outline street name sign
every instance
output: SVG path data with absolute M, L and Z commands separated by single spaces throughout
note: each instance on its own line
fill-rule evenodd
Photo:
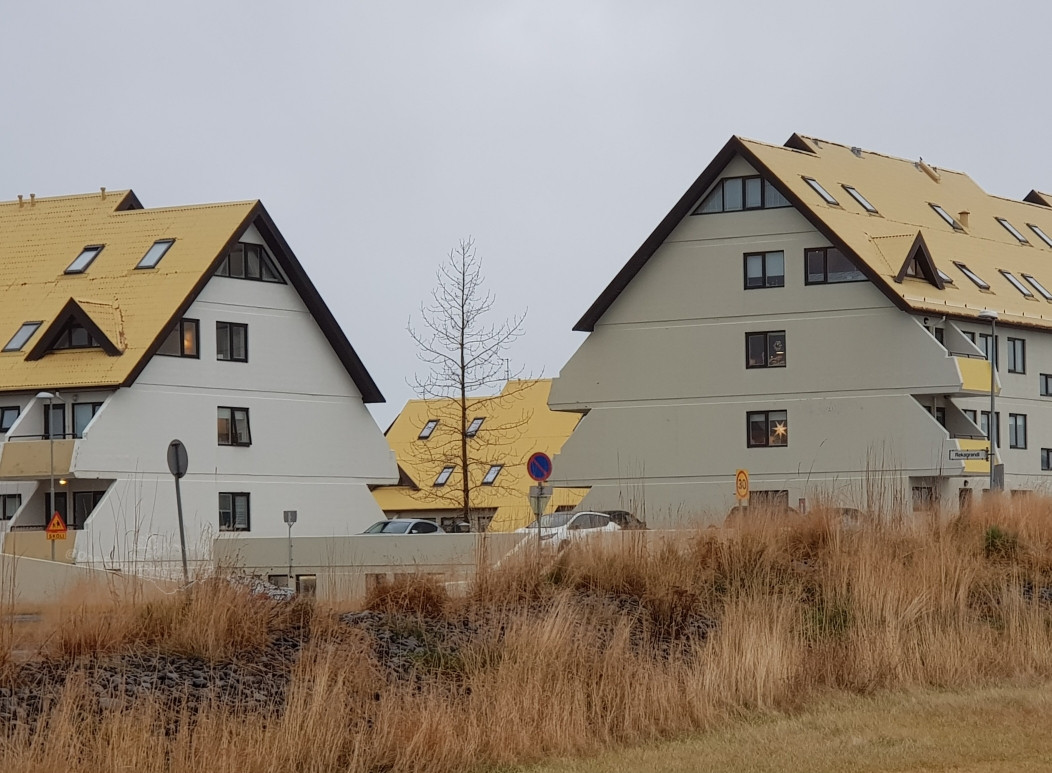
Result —
M 979 460 L 988 460 L 989 449 L 973 449 L 969 450 L 953 449 L 949 449 L 949 461 L 956 461 Z

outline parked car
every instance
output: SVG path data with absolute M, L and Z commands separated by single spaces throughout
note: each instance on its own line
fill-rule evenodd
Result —
M 630 512 L 623 510 L 609 510 L 601 512 L 607 515 L 624 530 L 638 530 L 647 529 L 646 524 Z
M 419 519 L 402 519 L 396 518 L 375 523 L 366 529 L 363 534 L 405 535 L 445 533 L 439 526 L 432 522 Z
M 543 516 L 526 527 L 518 529 L 517 533 L 537 534 L 540 529 L 539 539 L 557 550 L 563 548 L 572 541 L 582 539 L 591 534 L 618 531 L 622 529 L 608 514 L 592 511 L 560 512 Z

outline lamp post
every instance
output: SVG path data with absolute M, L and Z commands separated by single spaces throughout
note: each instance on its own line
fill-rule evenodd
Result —
M 995 404 L 997 344 L 996 333 L 996 323 L 999 317 L 996 311 L 985 309 L 978 313 L 978 319 L 990 322 L 991 329 L 990 344 L 988 351 L 991 371 L 990 384 L 990 412 L 988 422 L 989 462 L 989 490 L 991 494 L 994 490 L 995 476 L 996 438 L 994 425 L 996 420 Z
M 55 492 L 54 459 L 54 433 L 52 409 L 55 394 L 50 392 L 42 391 L 36 395 L 36 398 L 41 400 L 45 399 L 48 401 L 47 430 L 49 441 L 50 467 L 49 466 L 50 489 L 50 508 L 53 512 L 57 512 L 57 508 Z M 51 560 L 55 561 L 55 547 L 54 540 L 51 540 Z M 49 522 L 52 516 L 49 512 L 47 517 Z

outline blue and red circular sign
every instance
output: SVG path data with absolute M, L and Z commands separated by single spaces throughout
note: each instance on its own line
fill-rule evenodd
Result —
M 548 455 L 542 452 L 536 452 L 529 457 L 527 464 L 527 470 L 530 477 L 535 481 L 542 482 L 548 479 L 552 472 L 552 460 Z

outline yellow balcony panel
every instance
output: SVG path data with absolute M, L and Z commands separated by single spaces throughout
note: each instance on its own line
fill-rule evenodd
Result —
M 989 395 L 990 390 L 991 369 L 989 361 L 980 358 L 954 357 L 962 384 L 960 393 L 976 395 L 983 394 Z M 995 383 L 995 393 L 999 393 L 1001 387 Z
M 36 529 L 15 529 L 4 535 L 2 552 L 7 555 L 50 560 L 52 555 L 52 541 L 48 539 L 43 527 Z M 67 538 L 63 540 L 54 540 L 54 557 L 57 562 L 71 564 L 76 553 L 75 549 L 76 535 L 80 533 L 71 529 L 67 533 Z
M 966 460 L 963 462 L 965 475 L 988 475 L 990 470 L 989 460 Z M 972 438 L 957 438 L 956 441 L 960 450 L 968 451 L 971 450 L 989 450 L 989 443 L 986 439 Z
M 72 439 L 54 440 L 15 440 L 0 444 L 0 480 L 29 480 L 50 478 L 52 474 L 56 476 L 68 476 L 71 472 L 71 464 L 76 441 Z

